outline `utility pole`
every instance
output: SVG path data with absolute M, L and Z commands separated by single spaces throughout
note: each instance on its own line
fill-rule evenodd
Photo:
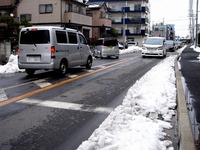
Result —
M 195 49 L 198 45 L 198 0 L 197 0 L 196 5 L 196 37 L 195 40 L 196 38 L 195 43 Z
M 190 22 L 189 23 L 190 37 L 192 43 L 194 44 L 194 28 L 195 30 L 194 23 L 194 19 L 193 4 L 193 0 L 189 0 L 189 16 Z

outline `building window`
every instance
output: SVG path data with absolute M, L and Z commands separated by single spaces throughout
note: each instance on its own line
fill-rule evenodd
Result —
M 68 3 L 66 3 L 65 8 L 65 12 L 72 12 L 72 4 Z
M 21 14 L 20 16 L 20 20 L 24 20 L 31 21 L 31 14 Z
M 52 4 L 40 4 L 39 7 L 39 13 L 41 14 L 48 13 L 52 13 L 53 12 L 53 8 Z

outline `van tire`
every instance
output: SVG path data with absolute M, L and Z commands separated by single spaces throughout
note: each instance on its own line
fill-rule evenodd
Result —
M 25 72 L 30 76 L 32 76 L 35 72 L 35 70 L 33 69 L 25 69 Z
M 91 69 L 92 65 L 92 58 L 90 56 L 87 60 L 86 69 Z
M 66 61 L 61 61 L 60 65 L 59 72 L 61 75 L 65 75 L 67 71 L 67 65 Z

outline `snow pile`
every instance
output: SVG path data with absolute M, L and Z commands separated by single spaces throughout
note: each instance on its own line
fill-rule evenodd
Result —
M 120 54 L 126 54 L 136 52 L 138 52 L 142 50 L 142 48 L 134 45 L 130 45 L 132 46 L 128 46 L 128 48 L 124 50 L 120 50 Z
M 7 74 L 19 72 L 25 71 L 18 68 L 18 58 L 17 60 L 18 55 L 13 55 L 11 54 L 9 58 L 9 60 L 7 64 L 2 66 L 1 64 L 0 67 L 0 74 Z
M 79 147 L 78 150 L 141 150 L 173 150 L 172 142 L 164 139 L 166 135 L 164 128 L 170 129 L 172 127 L 169 122 L 174 114 L 175 114 L 174 110 L 176 105 L 176 92 L 174 68 L 174 61 L 176 56 L 170 56 L 153 68 L 148 72 L 138 81 L 130 88 L 122 104 L 115 109 L 99 127 L 93 133 L 88 140 L 83 142 Z M 157 117 L 162 116 L 163 120 L 161 120 Z

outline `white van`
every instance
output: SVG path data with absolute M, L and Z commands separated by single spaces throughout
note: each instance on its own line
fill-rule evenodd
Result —
M 85 38 L 82 33 L 72 29 L 59 27 L 45 26 L 36 26 L 34 27 L 30 27 L 22 28 L 20 32 L 19 38 L 18 61 L 18 65 L 20 69 L 25 69 L 28 75 L 34 75 L 35 70 L 44 69 L 52 69 L 59 70 L 61 74 L 65 74 L 68 67 L 80 66 L 84 66 L 88 69 L 90 69 L 92 65 L 93 60 L 92 58 L 92 54 Z
M 117 38 L 109 37 L 105 37 L 107 38 L 100 38 L 96 41 L 94 53 L 94 57 L 99 58 L 99 57 L 102 58 L 114 56 L 117 60 L 119 57 L 119 47 Z

